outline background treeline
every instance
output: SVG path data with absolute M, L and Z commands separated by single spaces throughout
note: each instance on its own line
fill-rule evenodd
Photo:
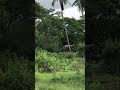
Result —
M 85 15 L 86 21 L 85 25 L 86 30 L 85 37 L 85 41 L 86 45 L 95 44 L 94 49 L 89 49 L 94 52 L 88 52 L 87 48 L 86 51 L 86 86 L 88 83 L 87 89 L 90 90 L 93 88 L 96 90 L 100 89 L 101 90 L 111 90 L 115 88 L 117 89 L 115 90 L 119 90 L 120 80 L 119 82 L 120 68 L 120 28 L 120 1 L 118 0 L 88 0 L 90 1 L 86 1 L 86 17 Z M 98 62 L 95 65 L 94 61 Z M 117 78 L 119 79 L 114 79 Z M 96 45 L 96 49 L 95 47 Z M 113 76 L 114 74 L 114 78 Z M 108 78 L 110 79 L 107 79 Z M 111 83 L 113 84 L 110 84 Z
M 94 54 L 98 54 L 102 55 L 104 64 L 106 63 L 106 68 L 105 69 L 112 72 L 117 73 L 116 70 L 120 70 L 120 66 L 116 65 L 119 63 L 120 45 L 120 31 L 119 33 L 120 25 L 120 13 L 119 0 L 114 0 L 116 1 L 110 0 L 101 0 L 94 2 L 94 0 L 90 1 L 87 1 L 86 4 L 86 32 L 85 41 L 86 45 L 88 45 L 93 44 L 97 46 L 97 48 Z M 87 54 L 86 55 L 87 57 Z
M 62 47 L 63 46 L 67 44 L 67 42 L 66 38 L 63 24 L 63 20 L 61 18 L 61 13 L 59 12 L 55 12 L 57 13 L 53 12 L 56 11 L 52 9 L 48 10 L 44 8 L 37 3 L 36 4 L 36 11 L 35 9 L 36 17 L 35 34 L 35 45 L 36 43 L 35 47 L 37 48 L 38 47 L 48 51 L 55 52 L 60 52 Z M 83 18 L 85 17 L 81 17 L 81 19 L 77 20 L 73 18 L 69 18 L 65 17 L 64 20 L 65 18 L 65 23 L 66 27 L 68 30 L 68 34 L 71 46 L 73 44 L 75 48 L 76 49 L 77 49 L 79 42 L 84 43 L 85 39 L 83 38 L 85 38 L 84 23 L 85 23 Z M 54 15 L 56 16 L 53 16 Z

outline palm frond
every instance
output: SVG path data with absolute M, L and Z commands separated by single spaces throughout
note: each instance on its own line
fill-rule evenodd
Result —
M 72 6 L 76 6 L 78 2 L 77 0 L 72 4 Z
M 57 0 L 53 0 L 52 2 L 52 6 L 56 5 L 55 4 L 55 2 L 59 1 Z

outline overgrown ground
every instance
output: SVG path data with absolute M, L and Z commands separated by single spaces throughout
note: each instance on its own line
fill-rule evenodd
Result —
M 0 90 L 33 90 L 34 88 L 34 62 L 26 58 L 22 57 L 19 57 L 15 54 L 17 53 L 1 52 L 0 53 Z
M 36 81 L 35 86 L 35 90 L 84 90 L 85 88 L 85 70 L 84 66 L 85 66 L 84 58 L 79 57 L 77 53 L 50 53 L 45 51 L 41 51 L 39 50 L 35 53 L 37 53 L 36 58 L 36 64 L 35 81 Z M 47 67 L 49 71 L 40 71 L 41 69 L 40 70 L 41 63 L 42 63 L 42 64 L 42 66 L 46 68 L 46 65 L 45 67 L 46 64 L 50 66 L 48 67 Z M 45 63 L 42 62 L 41 61 L 41 60 L 45 62 L 47 63 Z M 44 70 L 43 68 L 42 70 Z M 44 64 L 45 64 L 45 65 L 43 65 Z
M 114 74 L 115 73 L 110 73 L 104 72 L 104 71 L 100 63 L 96 64 L 91 64 L 91 67 L 89 67 L 89 72 L 88 71 L 87 69 L 88 74 L 89 73 L 89 77 L 88 75 L 89 78 L 86 78 L 86 80 L 88 83 L 86 85 L 87 89 L 90 90 L 120 90 L 120 77 L 119 76 Z
M 70 71 L 72 72 L 68 71 L 70 72 L 57 72 L 55 76 L 53 75 L 55 74 L 49 73 L 50 74 L 44 73 L 45 74 L 40 73 L 36 73 L 36 85 L 35 89 L 38 90 L 84 90 L 84 71 L 82 71 L 79 75 L 79 77 L 77 73 L 76 75 L 76 72 L 72 71 L 74 72 Z

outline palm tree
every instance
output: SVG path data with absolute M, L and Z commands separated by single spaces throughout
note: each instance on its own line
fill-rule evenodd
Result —
M 62 12 L 64 9 L 64 4 L 67 4 L 67 0 L 53 0 L 52 2 L 52 6 L 54 6 L 55 2 L 59 1 L 61 8 Z
M 59 1 L 61 9 L 62 17 L 63 21 L 63 25 L 65 30 L 66 37 L 69 48 L 69 52 L 71 52 L 70 42 L 69 41 L 68 32 L 66 27 L 64 18 L 63 14 L 64 8 L 64 4 L 68 4 L 67 3 L 71 4 L 66 0 L 53 0 L 52 5 L 53 7 L 56 1 Z
M 75 2 L 71 5 L 74 6 L 78 6 L 79 12 L 80 10 L 83 17 L 83 15 L 85 4 L 85 0 L 75 0 Z

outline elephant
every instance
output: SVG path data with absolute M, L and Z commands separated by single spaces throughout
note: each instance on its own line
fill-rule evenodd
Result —
M 69 45 L 64 45 L 61 49 L 62 52 L 68 52 L 69 50 Z M 72 51 L 74 45 L 70 45 L 71 51 Z

